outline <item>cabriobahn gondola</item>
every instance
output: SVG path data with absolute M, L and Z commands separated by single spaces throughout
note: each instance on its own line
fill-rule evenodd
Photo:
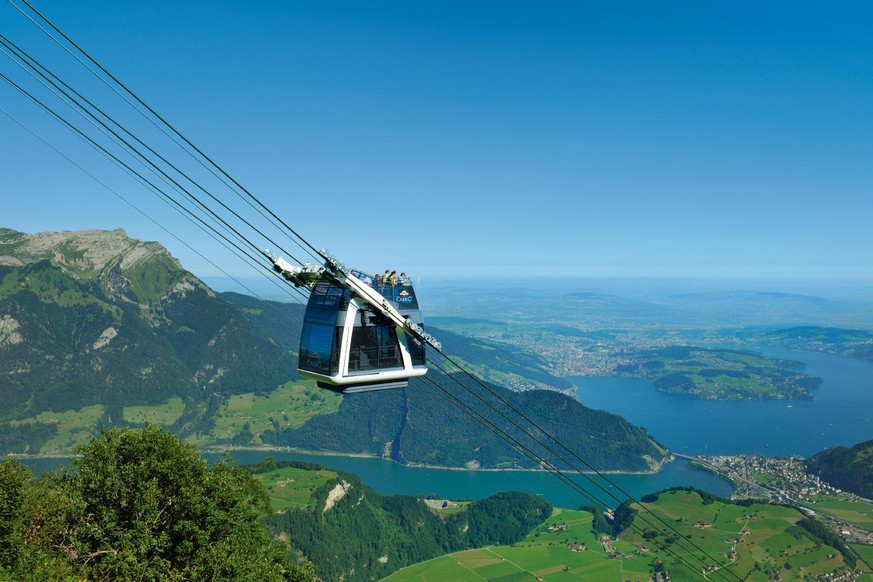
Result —
M 310 295 L 304 316 L 300 345 L 298 370 L 302 376 L 316 379 L 318 386 L 345 394 L 407 387 L 409 378 L 426 375 L 426 343 L 439 344 L 421 329 L 422 320 L 414 287 L 407 281 L 395 284 L 383 283 L 360 271 L 349 271 L 329 261 L 324 267 L 311 266 L 295 267 L 279 258 L 270 257 L 276 270 L 298 285 L 309 287 Z

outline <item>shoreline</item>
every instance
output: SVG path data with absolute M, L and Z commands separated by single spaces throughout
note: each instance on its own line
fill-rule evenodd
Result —
M 390 462 L 402 467 L 417 469 L 456 471 L 498 472 L 548 473 L 550 469 L 532 468 L 492 468 L 470 467 L 451 467 L 434 465 L 410 463 L 404 464 L 398 463 L 392 459 L 370 453 L 343 453 L 332 451 L 315 451 L 290 447 L 229 446 L 221 448 L 205 447 L 199 449 L 201 454 L 209 454 L 222 455 L 223 453 L 236 451 L 270 453 L 285 453 L 318 456 L 376 459 Z M 667 464 L 676 460 L 678 456 L 670 453 L 652 469 L 642 471 L 596 470 L 578 471 L 582 474 L 626 475 L 653 475 L 659 473 Z M 29 453 L 7 453 L 3 458 L 28 459 L 73 459 L 76 455 L 71 454 L 67 455 L 58 453 L 35 454 Z
M 413 463 L 401 464 L 390 458 L 368 453 L 343 453 L 332 451 L 316 451 L 291 447 L 265 447 L 243 446 L 231 446 L 223 449 L 202 449 L 201 452 L 215 454 L 220 454 L 224 452 L 240 451 L 269 453 L 274 452 L 297 454 L 315 456 L 322 456 L 377 459 L 387 461 L 405 468 L 453 471 L 500 472 L 527 472 L 536 473 L 540 472 L 547 473 L 549 469 L 527 468 L 493 468 L 471 467 L 454 467 Z M 579 471 L 583 474 L 637 475 L 653 475 L 659 473 L 665 465 L 677 459 L 674 454 L 670 453 L 652 469 L 640 471 L 610 470 L 599 470 Z

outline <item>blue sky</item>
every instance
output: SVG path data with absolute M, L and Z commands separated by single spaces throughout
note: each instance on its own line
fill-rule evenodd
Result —
M 428 278 L 567 274 L 577 276 L 696 276 L 873 281 L 873 47 L 871 6 L 858 3 L 656 3 L 164 2 L 43 1 L 35 5 L 318 247 L 326 247 L 348 263 L 377 272 L 389 266 Z M 0 225 L 27 231 L 121 227 L 137 238 L 161 241 L 198 275 L 216 275 L 214 269 L 0 114 Z M 0 104 L 147 211 L 165 226 L 237 275 L 246 269 L 88 151 L 3 85 Z M 74 62 L 52 47 L 6 2 L 0 8 L 1 32 L 47 61 L 62 76 L 112 101 Z M 22 75 L 0 54 L 0 73 Z

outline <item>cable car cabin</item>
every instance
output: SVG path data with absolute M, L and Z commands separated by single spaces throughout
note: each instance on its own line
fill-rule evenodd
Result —
M 322 279 L 312 287 L 304 318 L 299 354 L 298 370 L 303 376 L 315 379 L 319 387 L 345 394 L 406 387 L 410 378 L 426 374 L 424 343 L 388 319 L 375 307 L 358 297 L 349 289 Z M 384 285 L 372 283 L 373 287 L 407 318 L 416 323 L 421 323 L 421 317 L 414 291 L 411 285 Z M 373 281 L 371 277 L 359 272 L 352 273 L 369 284 Z

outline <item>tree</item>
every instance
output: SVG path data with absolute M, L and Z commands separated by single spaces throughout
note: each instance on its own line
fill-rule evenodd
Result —
M 24 499 L 32 476 L 30 470 L 19 462 L 13 459 L 6 459 L 0 466 L 0 569 L 9 568 L 17 562 L 19 547 L 18 541 L 22 532 L 23 522 L 22 510 Z
M 91 579 L 189 580 L 212 579 L 273 580 L 314 580 L 312 564 L 292 564 L 287 547 L 271 538 L 258 519 L 269 510 L 269 501 L 260 483 L 248 473 L 223 461 L 212 467 L 200 458 L 196 448 L 153 425 L 140 429 L 112 429 L 78 449 L 74 469 L 46 475 L 32 491 L 25 506 L 25 533 L 21 538 L 22 551 L 16 570 L 31 573 L 42 563 L 53 563 L 54 572 Z

